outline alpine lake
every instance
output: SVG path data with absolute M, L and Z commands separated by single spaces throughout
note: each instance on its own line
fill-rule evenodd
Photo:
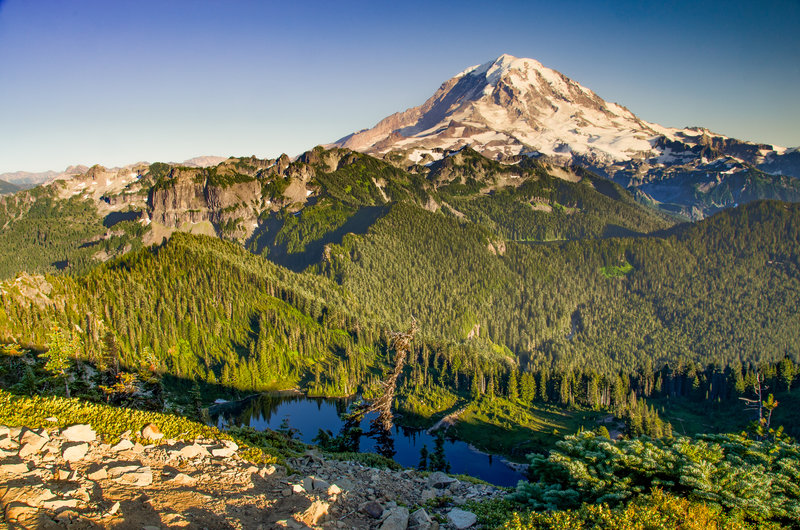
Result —
M 315 398 L 295 393 L 271 393 L 252 396 L 243 400 L 214 404 L 209 410 L 212 422 L 222 429 L 232 426 L 248 426 L 261 431 L 268 429 L 292 433 L 294 437 L 305 443 L 313 443 L 320 430 L 329 431 L 335 436 L 341 433 L 346 424 L 341 415 L 347 412 L 353 403 L 352 399 Z M 426 447 L 429 453 L 434 453 L 437 436 L 421 429 L 412 429 L 395 424 L 391 430 L 378 432 L 372 426 L 378 413 L 369 413 L 361 420 L 360 425 L 363 434 L 354 438 L 354 444 L 358 451 L 377 453 L 392 458 L 402 466 L 416 468 L 419 462 L 422 448 Z M 469 475 L 499 486 L 512 487 L 525 478 L 523 473 L 512 467 L 500 456 L 477 451 L 468 444 L 444 435 L 444 456 L 450 467 L 449 473 Z

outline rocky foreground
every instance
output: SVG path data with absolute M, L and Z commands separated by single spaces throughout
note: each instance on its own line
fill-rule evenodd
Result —
M 374 469 L 353 462 L 326 460 L 311 452 L 300 457 L 287 459 L 286 465 L 255 465 L 241 458 L 235 442 L 199 439 L 190 442 L 165 439 L 156 426 L 150 425 L 137 434 L 125 433 L 114 446 L 99 438 L 90 425 L 74 425 L 61 431 L 0 426 L 0 507 L 7 528 L 207 528 L 266 529 L 270 528 L 435 529 L 467 528 L 476 526 L 476 515 L 457 507 L 467 502 L 502 495 L 502 491 L 489 485 L 465 483 L 442 473 L 424 475 L 414 470 L 394 471 Z

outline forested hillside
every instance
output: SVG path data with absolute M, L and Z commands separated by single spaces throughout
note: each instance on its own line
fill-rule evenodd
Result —
M 180 209 L 158 210 L 173 199 L 150 192 L 147 209 L 123 214 L 106 212 L 118 199 L 103 195 L 104 219 L 88 198 L 60 199 L 42 187 L 5 202 L 6 275 L 51 269 L 50 259 L 69 257 L 67 272 L 43 277 L 24 273 L 1 284 L 0 340 L 40 349 L 47 346 L 54 325 L 79 339 L 81 358 L 101 367 L 121 361 L 121 366 L 241 392 L 296 387 L 317 395 L 347 395 L 371 389 L 392 360 L 386 337 L 416 319 L 420 329 L 399 390 L 399 408 L 425 418 L 489 395 L 508 400 L 502 406 L 484 404 L 469 413 L 486 422 L 520 421 L 533 402 L 611 411 L 626 419 L 630 433 L 666 434 L 671 430 L 642 398 L 719 402 L 745 395 L 758 372 L 780 385 L 798 361 L 800 206 L 777 202 L 757 202 L 720 213 L 698 224 L 680 224 L 635 202 L 623 188 L 580 169 L 557 168 L 524 158 L 514 165 L 500 164 L 466 149 L 410 173 L 373 158 L 343 150 L 314 150 L 294 162 L 231 159 L 215 172 L 153 164 L 141 178 L 131 180 L 124 193 L 142 198 L 149 186 L 186 195 L 208 211 L 187 211 L 181 230 L 192 230 L 192 222 L 219 230 L 218 238 L 186 234 L 150 219 L 181 217 Z M 242 224 L 232 232 L 228 213 L 263 207 L 249 237 L 242 239 Z M 108 246 L 107 258 L 125 245 L 128 253 L 96 265 L 97 248 Z M 136 250 L 158 230 L 171 237 L 162 243 Z M 263 195 L 239 201 L 257 182 Z

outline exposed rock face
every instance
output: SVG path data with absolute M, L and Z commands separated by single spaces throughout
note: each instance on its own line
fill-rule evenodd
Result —
M 152 221 L 177 229 L 187 224 L 195 224 L 207 221 L 211 223 L 226 236 L 237 239 L 245 238 L 252 233 L 258 214 L 262 210 L 261 183 L 255 179 L 219 184 L 210 183 L 203 170 L 180 168 L 174 168 L 167 179 L 150 190 L 148 201 L 149 214 Z

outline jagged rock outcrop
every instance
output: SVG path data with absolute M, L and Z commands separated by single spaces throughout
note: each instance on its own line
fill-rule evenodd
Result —
M 178 229 L 187 224 L 197 224 L 205 221 L 212 223 L 220 234 L 236 239 L 248 237 L 252 232 L 258 215 L 262 208 L 261 183 L 255 179 L 216 183 L 211 182 L 203 170 L 184 168 L 174 168 L 168 177 L 157 183 L 150 191 L 147 203 L 150 220 L 170 228 Z

